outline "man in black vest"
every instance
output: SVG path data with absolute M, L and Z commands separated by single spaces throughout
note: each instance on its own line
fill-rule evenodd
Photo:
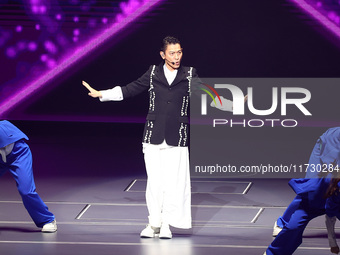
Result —
M 146 90 L 149 92 L 149 107 L 143 135 L 143 151 L 148 178 L 146 192 L 146 200 L 149 213 L 149 225 L 141 232 L 140 237 L 153 237 L 158 233 L 160 238 L 166 239 L 173 238 L 169 226 L 186 229 L 191 228 L 191 200 L 188 143 L 189 121 L 188 115 L 189 107 L 189 99 L 192 88 L 200 84 L 195 68 L 180 66 L 183 53 L 179 40 L 169 36 L 163 39 L 163 44 L 159 54 L 164 61 L 158 66 L 153 65 L 138 79 L 123 87 L 117 86 L 109 90 L 97 91 L 83 80 L 83 85 L 90 91 L 89 95 L 102 101 L 118 101 L 135 96 Z

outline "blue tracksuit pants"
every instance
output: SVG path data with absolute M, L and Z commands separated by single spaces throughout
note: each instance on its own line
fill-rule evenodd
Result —
M 7 157 L 7 161 L 5 164 L 0 157 L 0 175 L 4 174 L 6 171 L 10 171 L 16 182 L 18 190 L 22 198 L 23 203 L 29 214 L 36 225 L 36 226 L 41 227 L 47 223 L 51 222 L 56 218 L 48 209 L 48 208 L 39 196 L 36 191 L 33 175 L 32 162 L 32 155 L 29 146 L 22 140 L 16 142 L 11 153 Z
M 288 255 L 293 254 L 302 242 L 302 236 L 305 229 L 310 220 L 321 215 L 325 214 L 325 209 L 317 209 L 315 208 L 311 209 L 308 205 L 308 201 L 305 200 L 298 195 L 296 197 L 288 207 L 286 211 L 283 216 L 279 218 L 277 222 L 282 226 L 282 230 L 270 245 L 266 251 L 266 255 Z

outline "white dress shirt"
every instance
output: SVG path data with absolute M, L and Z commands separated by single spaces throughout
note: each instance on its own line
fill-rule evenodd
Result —
M 169 70 L 166 66 L 166 64 L 164 64 L 163 68 L 165 76 L 167 80 L 169 85 L 171 85 L 175 78 L 177 74 L 178 70 L 176 69 L 172 71 Z

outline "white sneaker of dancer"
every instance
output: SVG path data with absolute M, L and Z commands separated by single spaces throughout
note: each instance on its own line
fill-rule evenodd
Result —
M 52 233 L 57 231 L 57 227 L 56 220 L 53 221 L 44 225 L 41 231 L 45 233 Z
M 275 237 L 281 232 L 282 228 L 278 226 L 276 220 L 273 228 L 273 237 Z

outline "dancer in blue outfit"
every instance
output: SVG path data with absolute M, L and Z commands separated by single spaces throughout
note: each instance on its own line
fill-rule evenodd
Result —
M 340 220 L 340 212 L 339 173 L 340 171 L 338 163 L 340 159 L 340 127 L 328 129 L 318 140 L 311 154 L 307 171 L 306 178 L 302 179 L 292 179 L 289 184 L 297 195 L 281 217 L 277 221 L 275 225 L 273 234 L 276 238 L 267 249 L 265 254 L 286 255 L 293 254 L 294 252 L 302 242 L 302 234 L 309 221 L 318 216 L 326 214 L 329 217 L 336 217 Z M 338 247 L 331 247 L 331 252 L 338 253 Z M 335 243 L 330 240 L 330 244 Z
M 47 207 L 36 192 L 36 189 L 33 176 L 32 161 L 32 155 L 29 147 L 24 140 L 28 140 L 28 138 L 23 132 L 7 120 L 0 121 L 0 176 L 9 171 L 15 180 L 24 205 L 37 227 L 42 228 L 42 232 L 53 232 L 57 231 L 57 227 L 54 215 L 49 211 Z

